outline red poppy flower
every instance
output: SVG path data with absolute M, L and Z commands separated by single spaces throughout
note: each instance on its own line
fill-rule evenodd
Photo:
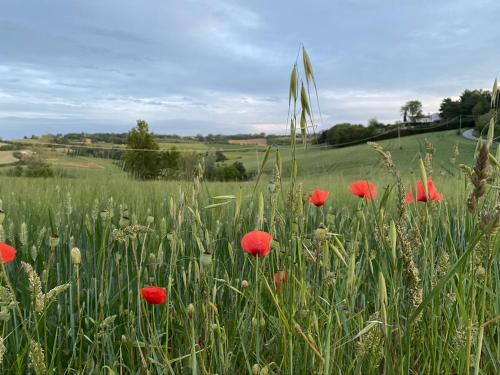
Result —
M 312 196 L 311 197 L 308 193 L 307 198 L 307 199 L 313 204 L 318 207 L 322 206 L 325 204 L 328 197 L 330 193 L 327 191 L 315 190 Z
M 4 243 L 0 243 L 0 249 L 1 259 L 2 263 L 6 263 L 11 262 L 15 259 L 16 254 L 16 250 L 12 247 Z
M 414 196 L 412 188 L 410 187 L 405 199 L 406 203 L 409 204 L 413 204 L 414 202 Z
M 270 246 L 273 239 L 271 235 L 266 232 L 260 231 L 253 231 L 244 235 L 241 241 L 241 246 L 243 250 L 253 256 L 264 257 L 270 253 Z
M 375 185 L 367 181 L 358 181 L 351 184 L 350 189 L 349 189 L 352 194 L 361 198 L 364 198 L 369 201 L 373 199 L 376 199 L 377 195 L 377 191 Z
M 437 192 L 436 187 L 433 181 L 429 179 L 427 184 L 428 196 L 427 198 L 425 190 L 423 183 L 419 180 L 417 184 L 417 201 L 420 202 L 437 201 L 441 201 L 444 199 L 443 195 Z M 406 198 L 406 203 L 410 204 L 414 203 L 413 193 L 410 187 L 410 190 Z
M 287 279 L 287 275 L 286 271 L 280 271 L 274 274 L 274 280 L 276 287 L 276 289 L 279 290 L 281 289 L 281 285 L 285 283 Z
M 167 299 L 167 293 L 165 289 L 165 288 L 158 287 L 154 286 L 150 286 L 142 289 L 141 290 L 141 294 L 142 296 L 149 304 L 160 305 L 165 303 Z

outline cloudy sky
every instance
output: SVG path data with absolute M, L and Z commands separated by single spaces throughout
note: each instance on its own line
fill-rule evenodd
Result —
M 317 80 L 324 128 L 343 121 L 366 123 L 373 116 L 384 122 L 398 119 L 400 106 L 407 100 L 421 99 L 426 113 L 436 111 L 443 96 L 456 96 L 466 88 L 489 88 L 500 69 L 500 0 L 435 0 L 431 1 L 369 0 L 308 1 L 278 0 L 177 0 L 0 0 L 0 137 L 9 138 L 25 135 L 62 132 L 128 131 L 139 118 L 147 120 L 155 132 L 173 134 L 257 132 L 284 133 L 286 126 L 289 74 L 302 42 L 311 56 Z

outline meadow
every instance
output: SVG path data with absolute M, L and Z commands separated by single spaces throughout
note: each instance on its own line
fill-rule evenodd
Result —
M 102 168 L 85 168 L 66 165 L 78 178 L 33 179 L 0 176 L 0 240 L 18 250 L 14 261 L 2 264 L 2 286 L 0 290 L 0 373 L 171 374 L 492 374 L 500 372 L 498 229 L 500 225 L 498 147 L 492 145 L 487 155 L 475 143 L 449 131 L 380 142 L 380 146 L 362 145 L 339 149 L 305 148 L 259 151 L 226 153 L 230 160 L 237 158 L 260 176 L 249 182 L 233 183 L 204 182 L 200 174 L 194 181 L 146 182 L 130 180 L 113 162 L 87 158 L 79 162 L 100 164 Z M 256 230 L 265 231 L 273 237 L 268 256 L 255 257 L 242 249 L 242 236 Z M 424 202 L 406 203 L 408 186 L 417 194 L 417 180 L 432 179 L 443 200 L 433 199 L 428 191 Z M 372 200 L 353 195 L 348 189 L 357 180 L 370 180 L 377 187 L 377 198 Z M 141 295 L 142 288 L 153 285 L 167 290 L 165 304 L 151 305 Z M 317 189 L 331 192 L 325 204 L 317 207 L 306 196 Z

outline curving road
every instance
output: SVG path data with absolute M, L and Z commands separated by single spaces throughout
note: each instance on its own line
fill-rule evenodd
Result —
M 462 134 L 465 138 L 470 140 L 477 141 L 478 139 L 473 133 L 474 129 L 466 129 Z M 500 137 L 498 137 L 493 140 L 495 142 L 493 143 L 498 143 L 500 139 Z
M 472 128 L 473 129 L 468 129 L 463 132 L 462 134 L 465 138 L 471 140 L 476 141 L 479 139 L 473 135 L 473 133 L 474 129 Z

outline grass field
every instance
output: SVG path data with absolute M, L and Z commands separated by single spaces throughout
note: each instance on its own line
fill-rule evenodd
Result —
M 380 156 L 367 144 L 341 149 L 298 149 L 298 180 L 290 179 L 291 151 L 282 147 L 282 182 L 270 173 L 276 165 L 273 152 L 264 170 L 265 174 L 255 190 L 255 180 L 241 183 L 206 183 L 202 181 L 148 182 L 130 181 L 112 161 L 55 155 L 52 162 L 70 170 L 76 178 L 36 179 L 0 177 L 0 240 L 17 248 L 16 260 L 3 266 L 0 295 L 1 373 L 24 373 L 195 374 L 467 374 L 492 374 L 500 372 L 499 300 L 498 291 L 500 276 L 498 228 L 500 224 L 499 170 L 492 165 L 482 171 L 490 177 L 477 209 L 468 212 L 467 199 L 475 187 L 457 165 L 473 165 L 476 145 L 450 131 L 403 138 L 400 149 L 396 139 L 379 143 L 391 152 L 405 188 L 421 178 L 420 159 L 431 151 L 424 138 L 433 144 L 432 162 L 427 156 L 426 173 L 444 196 L 444 202 L 402 204 L 394 174 L 384 166 Z M 240 240 L 246 233 L 258 229 L 270 233 L 274 239 L 269 256 L 256 259 L 242 250 Z M 371 202 L 352 195 L 348 189 L 352 181 L 368 179 L 378 187 L 378 198 Z M 165 305 L 149 305 L 141 298 L 140 289 L 151 284 L 167 289 L 168 299 Z M 264 152 L 237 150 L 226 152 L 231 161 L 238 157 L 251 171 L 257 171 Z M 313 206 L 304 196 L 316 188 L 332 192 L 323 208 Z

